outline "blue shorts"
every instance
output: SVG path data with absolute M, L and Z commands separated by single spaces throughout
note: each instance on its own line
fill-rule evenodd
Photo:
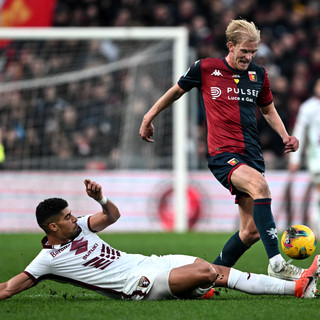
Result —
M 208 162 L 208 166 L 211 171 L 216 178 L 223 186 L 229 190 L 231 194 L 239 195 L 243 194 L 243 193 L 234 188 L 230 180 L 231 175 L 233 171 L 237 168 L 242 165 L 247 165 L 255 169 L 264 175 L 265 169 L 265 164 L 263 158 L 254 160 L 247 156 L 235 153 L 223 153 L 213 157 L 209 156 L 207 158 Z

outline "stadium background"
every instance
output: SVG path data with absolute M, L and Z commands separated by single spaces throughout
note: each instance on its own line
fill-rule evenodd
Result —
M 82 179 L 89 176 L 102 183 L 109 196 L 117 202 L 122 212 L 122 220 L 113 230 L 131 231 L 166 230 L 171 229 L 170 218 L 162 219 L 159 213 L 170 214 L 172 135 L 162 133 L 158 149 L 151 155 L 135 145 L 132 151 L 121 139 L 121 127 L 115 125 L 122 112 L 121 107 L 130 89 L 130 78 L 122 78 L 121 87 L 123 100 L 116 99 L 113 92 L 118 85 L 119 78 L 104 77 L 81 86 L 52 86 L 46 89 L 36 89 L 26 96 L 18 90 L 0 94 L 0 141 L 5 149 L 0 158 L 1 175 L 0 182 L 0 231 L 37 231 L 33 216 L 35 205 L 45 197 L 60 195 L 70 199 L 70 203 L 80 212 L 95 210 L 83 194 Z M 268 71 L 276 106 L 287 128 L 291 133 L 300 104 L 311 95 L 313 84 L 320 71 L 320 1 L 286 0 L 281 1 L 227 0 L 201 1 L 183 0 L 179 1 L 131 0 L 116 1 L 74 0 L 6 0 L 1 2 L 1 27 L 93 27 L 168 27 L 183 26 L 189 30 L 190 61 L 207 56 L 223 56 L 226 52 L 224 32 L 230 19 L 241 17 L 254 21 L 262 31 L 262 39 L 256 59 L 257 63 L 265 65 Z M 190 222 L 195 230 L 210 231 L 229 231 L 236 228 L 237 214 L 230 195 L 217 184 L 205 165 L 204 124 L 195 107 L 188 112 L 192 115 L 192 130 L 188 147 L 190 176 L 188 214 L 198 216 L 198 220 Z M 304 213 L 309 202 L 309 216 L 314 206 L 313 195 L 306 201 L 303 195 L 309 187 L 309 178 L 306 172 L 302 172 L 297 176 L 293 188 L 294 199 L 290 206 L 287 196 L 288 177 L 286 171 L 287 160 L 283 155 L 282 142 L 261 118 L 257 117 L 264 153 L 268 166 L 267 178 L 274 196 L 273 209 L 280 229 L 292 222 L 308 223 L 308 216 Z M 0 74 L 1 84 L 55 74 L 67 68 L 77 69 L 74 57 L 61 59 L 61 53 L 52 42 L 30 47 L 27 42 L 17 46 L 13 41 L 1 41 Z M 171 83 L 169 76 L 162 84 L 163 88 L 156 87 L 151 78 L 143 78 L 141 84 L 140 101 L 146 109 Z M 112 54 L 117 54 L 112 45 L 107 48 L 100 43 L 94 43 L 82 51 L 87 53 L 87 62 L 97 58 L 98 64 L 113 62 Z M 138 103 L 131 119 L 136 125 L 127 132 L 139 141 L 138 130 L 143 111 Z M 130 151 L 134 155 L 133 161 L 122 162 L 124 149 L 128 160 Z M 157 129 L 171 122 L 167 119 L 156 123 Z M 88 118 L 100 126 L 98 131 L 87 123 Z M 68 49 L 76 51 L 79 47 L 70 41 Z M 101 117 L 101 107 L 105 111 Z M 194 99 L 188 103 L 194 105 Z

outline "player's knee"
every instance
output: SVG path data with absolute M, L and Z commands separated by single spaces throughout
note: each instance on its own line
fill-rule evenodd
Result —
M 269 187 L 265 179 L 261 177 L 260 179 L 252 180 L 251 183 L 252 188 L 253 192 L 252 196 L 254 200 L 255 199 L 271 197 L 271 195 Z
M 260 235 L 258 231 L 256 230 L 252 230 L 249 229 L 241 231 L 241 238 L 244 243 L 249 246 L 253 245 L 255 243 L 260 240 Z
M 215 282 L 217 275 L 215 270 L 211 264 L 209 262 L 203 261 L 204 262 L 200 264 L 198 268 L 200 278 L 201 278 L 202 285 L 210 285 Z
M 270 197 L 270 192 L 269 187 L 266 181 L 266 180 L 263 179 L 260 183 L 258 190 L 262 197 Z

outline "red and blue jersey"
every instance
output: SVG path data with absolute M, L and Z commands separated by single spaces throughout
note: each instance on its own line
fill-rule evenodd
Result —
M 262 67 L 254 63 L 250 64 L 248 69 L 244 71 L 235 70 L 230 67 L 224 58 L 207 58 L 195 62 L 179 80 L 178 83 L 183 90 L 188 91 L 197 86 L 201 93 L 200 100 L 205 112 L 205 117 L 207 129 L 207 138 L 208 152 L 211 157 L 225 152 L 242 154 L 253 159 L 262 159 L 262 154 L 261 145 L 257 127 L 256 114 L 256 106 L 262 107 L 269 105 L 274 100 L 270 88 L 270 83 L 266 70 Z

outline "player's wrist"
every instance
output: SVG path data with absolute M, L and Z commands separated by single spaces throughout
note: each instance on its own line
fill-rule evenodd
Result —
M 104 196 L 99 200 L 95 200 L 101 205 L 105 205 L 108 201 L 108 198 Z

